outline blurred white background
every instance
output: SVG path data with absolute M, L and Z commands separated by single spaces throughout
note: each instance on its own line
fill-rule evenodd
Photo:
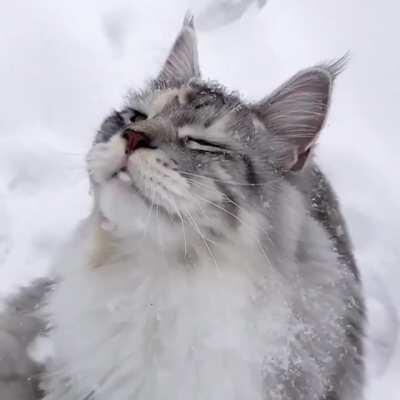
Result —
M 191 9 L 197 17 L 201 64 L 203 75 L 238 90 L 249 100 L 259 99 L 299 69 L 351 52 L 351 63 L 337 81 L 330 118 L 320 140 L 318 159 L 339 194 L 355 245 L 356 255 L 364 280 L 371 317 L 368 363 L 371 376 L 367 399 L 398 400 L 398 379 L 400 372 L 400 347 L 396 345 L 396 323 L 400 307 L 400 214 L 398 104 L 400 93 L 400 53 L 398 48 L 400 4 L 394 0 L 337 0 L 333 1 L 305 0 L 257 0 L 180 0 L 160 1 L 116 0 L 34 0 L 0 0 L 0 295 L 5 296 L 18 286 L 46 273 L 54 254 L 79 220 L 89 212 L 90 201 L 84 163 L 85 153 L 102 118 L 113 108 L 118 108 L 129 87 L 139 87 L 157 72 L 179 28 L 186 10 Z

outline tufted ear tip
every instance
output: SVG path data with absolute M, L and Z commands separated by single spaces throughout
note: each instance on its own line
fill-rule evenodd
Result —
M 277 150 L 277 163 L 283 170 L 290 171 L 301 170 L 309 158 L 313 147 L 326 120 L 334 81 L 343 70 L 348 62 L 349 53 L 332 62 L 323 64 L 301 71 L 263 100 L 253 105 L 253 110 L 271 133 Z
M 158 77 L 158 80 L 163 81 L 187 81 L 192 78 L 199 77 L 200 73 L 198 59 L 197 41 L 194 23 L 194 18 L 192 12 L 186 12 L 181 30 L 177 37 L 164 65 Z
M 189 10 L 188 10 L 185 15 L 183 23 L 183 27 L 188 27 L 194 30 L 195 29 L 194 24 L 194 17 L 193 13 Z
M 349 51 L 348 51 L 341 57 L 326 63 L 321 66 L 321 68 L 325 69 L 326 71 L 330 76 L 332 80 L 336 79 L 346 68 L 351 59 L 351 55 Z

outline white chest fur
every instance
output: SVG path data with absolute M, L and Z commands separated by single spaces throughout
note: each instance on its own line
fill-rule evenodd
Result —
M 209 260 L 205 262 L 198 261 L 193 268 L 175 265 L 163 254 L 155 254 L 149 249 L 143 249 L 135 254 L 121 258 L 114 263 L 94 268 L 84 267 L 81 262 L 69 269 L 63 268 L 63 275 L 59 285 L 50 297 L 48 306 L 53 326 L 51 336 L 56 348 L 55 376 L 71 378 L 71 389 L 64 394 L 55 389 L 48 399 L 83 399 L 92 392 L 95 399 L 120 400 L 126 399 L 169 400 L 205 399 L 209 400 L 232 399 L 260 400 L 266 397 L 263 388 L 264 373 L 268 366 L 268 359 L 285 361 L 286 356 L 283 350 L 290 334 L 290 313 L 285 301 L 284 289 L 279 279 L 259 256 L 252 256 L 235 251 L 230 258 L 217 265 Z

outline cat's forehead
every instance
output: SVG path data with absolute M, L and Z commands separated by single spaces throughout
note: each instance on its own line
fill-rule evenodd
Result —
M 140 94 L 139 96 L 135 96 L 131 104 L 133 108 L 138 109 L 150 118 L 161 112 L 166 106 L 167 104 L 171 103 L 174 99 L 178 98 L 182 89 L 173 88 L 175 89 L 168 89 L 152 91 L 148 91 Z
M 158 122 L 168 120 L 167 126 L 174 127 L 179 137 L 200 137 L 211 140 L 240 140 L 241 136 L 250 134 L 253 130 L 251 114 L 247 106 L 241 102 L 239 95 L 226 91 L 224 87 L 217 84 L 196 80 L 180 85 L 166 87 L 160 86 L 150 86 L 147 90 L 130 94 L 129 107 L 141 112 L 149 119 L 156 118 Z
M 226 93 L 225 89 L 218 85 L 213 83 L 207 83 L 199 81 L 194 81 L 189 83 L 175 86 L 152 85 L 145 90 L 131 93 L 128 100 L 129 106 L 145 114 L 150 118 L 164 110 L 170 104 L 180 105 L 182 106 L 199 101 L 203 101 L 207 100 L 207 103 L 214 106 L 224 107 L 228 108 L 237 105 L 240 101 L 238 96 Z

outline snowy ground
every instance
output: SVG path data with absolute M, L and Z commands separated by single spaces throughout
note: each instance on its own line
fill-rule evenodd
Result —
M 242 92 L 247 99 L 259 99 L 300 68 L 340 56 L 350 49 L 353 60 L 338 81 L 330 121 L 321 137 L 318 159 L 339 193 L 355 244 L 357 258 L 363 274 L 371 315 L 371 334 L 374 339 L 370 348 L 369 365 L 372 377 L 367 400 L 397 400 L 400 396 L 397 389 L 400 370 L 400 346 L 395 346 L 396 319 L 400 308 L 400 264 L 400 212 L 398 108 L 400 55 L 396 38 L 400 33 L 397 17 L 400 7 L 395 0 L 380 2 L 369 0 L 339 0 L 328 2 L 316 0 L 271 0 L 259 11 L 262 1 L 241 0 L 172 0 L 168 1 L 104 0 L 34 1 L 2 0 L 0 16 L 0 150 L 0 295 L 5 295 L 21 284 L 45 273 L 54 254 L 80 218 L 87 214 L 90 206 L 87 181 L 84 169 L 84 154 L 101 119 L 112 107 L 118 107 L 129 86 L 138 87 L 156 73 L 178 29 L 186 9 L 191 8 L 198 16 L 201 65 L 204 74 Z M 224 24 L 240 15 L 246 2 L 252 3 L 241 19 L 231 24 Z M 215 3 L 233 6 L 227 14 Z

